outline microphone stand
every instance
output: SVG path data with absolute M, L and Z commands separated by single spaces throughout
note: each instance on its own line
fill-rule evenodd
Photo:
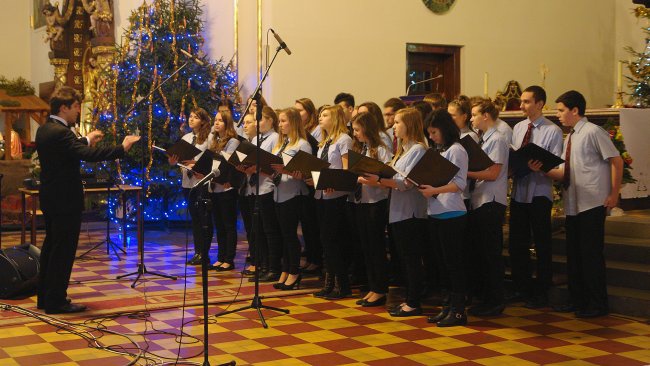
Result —
M 260 224 L 260 200 L 259 196 L 260 170 L 260 152 L 261 148 L 260 137 L 260 125 L 262 105 L 261 102 L 261 88 L 279 52 L 285 48 L 282 46 L 278 46 L 276 51 L 262 78 L 259 82 L 253 94 L 254 96 L 249 102 L 241 118 L 243 119 L 252 104 L 252 99 L 257 101 L 256 117 L 257 122 L 256 129 L 256 144 L 257 148 L 256 165 L 256 174 L 257 178 L 255 203 L 253 213 L 253 229 L 255 234 L 255 238 L 259 238 Z M 288 314 L 290 310 L 263 305 L 259 293 L 260 254 L 261 250 L 259 243 L 256 243 L 255 265 L 254 284 L 254 296 L 250 305 L 236 309 L 219 313 L 214 316 L 217 317 L 250 309 L 255 309 L 258 313 L 261 322 L 264 328 L 269 328 L 266 322 L 261 309 L 267 309 Z
M 141 157 L 141 189 L 142 199 L 139 203 L 140 215 L 139 213 L 138 222 L 141 229 L 138 235 L 138 241 L 139 263 L 136 271 L 123 275 L 117 276 L 116 279 L 120 279 L 136 275 L 136 277 L 130 287 L 134 289 L 141 277 L 148 274 L 151 275 L 176 280 L 178 276 L 167 275 L 155 272 L 148 271 L 144 263 L 144 227 L 145 223 L 144 216 L 146 195 L 145 194 L 145 183 L 146 179 L 145 170 L 145 154 L 146 148 L 145 139 L 141 137 L 140 142 L 142 152 Z M 156 88 L 150 91 L 146 96 L 135 103 L 125 114 L 126 117 L 135 110 L 143 100 L 147 100 L 173 77 L 188 65 L 189 59 L 159 84 Z M 139 127 L 141 136 L 145 130 L 145 123 L 143 118 Z

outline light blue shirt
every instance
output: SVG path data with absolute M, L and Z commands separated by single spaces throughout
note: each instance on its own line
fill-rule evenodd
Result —
M 445 193 L 439 194 L 436 198 L 432 197 L 428 199 L 428 215 L 432 216 L 452 211 L 466 211 L 466 207 L 463 201 L 462 192 L 465 188 L 467 183 L 468 159 L 467 153 L 460 143 L 456 142 L 440 154 L 445 158 L 459 168 L 455 176 L 451 179 L 450 183 L 454 183 L 458 186 L 459 191 L 451 193 Z
M 495 128 L 491 128 L 484 134 L 483 139 L 482 149 L 490 158 L 496 164 L 500 164 L 501 168 L 497 179 L 493 181 L 477 180 L 474 191 L 471 197 L 472 208 L 476 209 L 489 202 L 497 202 L 507 206 L 507 180 L 508 168 L 509 146 L 506 140 L 506 137 L 499 133 Z
M 520 178 L 513 179 L 513 190 L 511 197 L 515 201 L 521 203 L 531 203 L 534 197 L 542 196 L 553 202 L 553 195 L 552 180 L 542 172 L 531 172 L 525 176 Z M 563 136 L 561 128 L 547 118 L 541 116 L 533 122 L 533 126 L 530 142 L 535 144 L 559 157 L 562 152 L 562 140 Z M 514 128 L 511 143 L 514 149 L 520 148 L 529 125 L 531 119 L 526 119 L 516 124 Z
M 362 187 L 362 194 L 361 199 L 358 203 L 375 203 L 387 199 L 389 194 L 389 189 L 385 187 L 364 185 Z M 392 158 L 392 153 L 389 152 L 388 149 L 382 146 L 378 146 L 378 155 L 377 160 L 387 164 Z M 366 151 L 366 156 L 370 157 L 370 152 Z M 352 201 L 354 201 L 354 195 L 351 193 Z
M 231 154 L 235 152 L 236 148 L 239 146 L 240 142 L 237 138 L 230 138 L 223 148 L 221 153 Z M 225 190 L 223 184 L 214 184 L 214 188 L 210 188 L 209 191 L 213 193 L 220 193 L 228 191 L 234 188 L 230 187 Z M 213 171 L 216 167 L 213 162 Z M 227 164 L 222 162 L 221 164 Z M 215 138 L 214 136 L 213 134 L 213 138 Z M 216 164 L 216 159 L 215 162 Z
M 264 140 L 262 142 L 260 148 L 270 153 L 277 142 L 279 135 L 272 129 L 261 135 Z M 264 174 L 260 174 L 258 178 L 259 190 L 259 195 L 262 195 L 273 192 L 275 186 L 274 185 L 270 176 L 265 176 Z M 250 176 L 247 176 L 247 195 L 255 195 L 256 187 L 249 185 Z M 253 145 L 257 145 L 257 137 L 254 137 L 251 142 Z
M 318 125 L 309 133 L 320 143 L 322 140 L 323 136 L 322 129 L 320 125 Z
M 353 142 L 351 137 L 346 134 L 341 134 L 336 140 L 330 144 L 328 152 L 328 161 L 330 164 L 329 169 L 343 169 L 342 156 L 348 154 L 348 151 L 352 148 Z M 315 199 L 334 199 L 348 194 L 350 192 L 336 191 L 330 194 L 326 194 L 321 190 L 315 190 Z M 320 158 L 324 146 L 320 146 L 316 156 Z
M 282 174 L 281 180 L 278 186 L 275 187 L 274 199 L 276 203 L 281 203 L 300 195 L 306 195 L 309 191 L 304 181 L 302 180 L 295 179 L 291 176 L 286 174 Z M 300 139 L 297 143 L 286 147 L 283 153 L 293 156 L 300 150 L 310 154 L 312 153 L 311 145 L 304 139 Z M 275 153 L 279 152 L 279 150 Z
M 506 122 L 501 119 L 497 119 L 496 122 L 496 128 L 502 135 L 506 137 L 506 141 L 512 141 L 513 131 L 513 130 Z
M 575 125 L 571 140 L 570 167 L 570 185 L 564 192 L 563 197 L 565 214 L 573 216 L 593 208 L 604 205 L 605 200 L 611 191 L 611 169 L 609 159 L 621 155 L 610 139 L 609 134 L 601 127 L 589 122 L 585 116 Z M 568 136 L 564 143 L 562 157 L 565 161 Z
M 391 154 L 391 157 L 394 153 L 392 144 L 393 138 L 393 136 L 388 136 L 390 135 L 386 132 L 382 131 L 380 133 L 380 137 L 382 141 L 386 146 L 387 147 L 387 151 Z
M 185 168 L 181 168 L 182 172 L 182 188 L 192 188 L 199 180 L 196 175 L 188 176 L 188 172 Z M 211 142 L 210 134 L 202 144 L 198 144 L 198 135 L 197 138 L 197 142 L 194 146 L 200 150 L 201 150 L 201 153 L 197 155 L 192 160 L 197 161 L 208 147 Z M 184 135 L 182 139 L 191 144 L 194 136 L 194 132 L 191 132 Z
M 412 143 L 405 146 L 405 151 L 393 165 L 395 169 L 400 172 L 393 177 L 398 187 L 391 191 L 389 210 L 389 223 L 393 223 L 415 218 L 426 218 L 427 210 L 427 200 L 414 185 L 407 181 L 405 177 L 400 174 L 408 175 L 426 152 L 426 148 L 421 144 L 416 144 Z

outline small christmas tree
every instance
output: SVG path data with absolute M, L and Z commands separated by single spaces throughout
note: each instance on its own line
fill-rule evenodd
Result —
M 631 76 L 627 77 L 631 82 L 632 91 L 631 95 L 636 107 L 642 108 L 646 108 L 650 107 L 650 27 L 644 27 L 643 29 L 646 35 L 646 45 L 643 52 L 637 52 L 631 47 L 626 47 L 627 51 L 636 58 L 636 61 L 630 61 L 628 64 Z M 650 10 L 642 6 L 640 6 L 633 10 L 635 15 L 638 19 L 650 19 Z
M 152 145 L 166 147 L 179 140 L 185 132 L 184 128 L 190 109 L 200 107 L 215 115 L 220 101 L 225 98 L 235 101 L 237 95 L 236 74 L 232 66 L 222 61 L 208 62 L 200 50 L 204 41 L 201 35 L 203 23 L 200 18 L 202 11 L 198 0 L 155 0 L 149 5 L 144 3 L 130 14 L 130 27 L 124 31 L 123 41 L 116 58 L 105 97 L 104 110 L 99 113 L 97 127 L 105 132 L 108 143 L 118 143 L 125 134 L 140 133 L 147 147 L 144 152 L 144 181 L 141 167 L 142 149 L 137 145 L 130 154 L 117 164 L 117 173 L 128 184 L 142 186 L 146 189 L 147 205 L 145 215 L 147 221 L 185 217 L 180 174 L 177 167 L 170 167 L 164 154 L 152 151 Z M 204 65 L 191 61 L 148 99 L 142 100 L 187 61 L 180 48 L 203 60 Z

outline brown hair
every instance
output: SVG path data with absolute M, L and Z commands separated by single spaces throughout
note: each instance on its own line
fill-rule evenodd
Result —
M 406 105 L 401 99 L 397 98 L 390 98 L 383 104 L 384 108 L 389 108 L 389 107 L 393 109 L 393 112 L 397 112 L 397 111 L 407 107 Z
M 382 146 L 386 147 L 379 134 L 380 130 L 375 117 L 371 114 L 366 112 L 362 112 L 353 117 L 351 121 L 352 126 L 357 125 L 361 128 L 362 132 L 366 138 L 369 152 L 371 157 L 377 159 L 378 157 L 378 148 Z M 364 144 L 355 138 L 352 150 L 357 152 L 361 152 Z
M 83 99 L 80 93 L 76 90 L 71 87 L 63 86 L 57 90 L 53 93 L 50 99 L 50 107 L 52 115 L 57 115 L 60 111 L 61 106 L 65 105 L 69 108 L 76 102 L 81 103 Z
M 429 103 L 430 103 L 434 110 L 439 109 L 446 109 L 447 107 L 447 102 L 445 98 L 442 94 L 438 93 L 432 93 L 424 96 L 423 101 Z
M 472 104 L 472 108 L 477 107 L 480 114 L 482 114 L 487 113 L 492 119 L 496 121 L 497 120 L 499 115 L 499 111 L 494 103 L 488 99 L 484 99 L 483 101 L 474 103 Z
M 471 112 L 472 107 L 470 101 L 468 97 L 464 95 L 460 95 L 458 98 L 452 101 L 448 105 L 448 107 L 456 108 L 457 112 L 461 114 L 465 114 L 466 118 L 465 123 L 466 126 L 470 126 Z
M 209 149 L 216 153 L 220 153 L 224 148 L 231 138 L 237 138 L 237 133 L 234 127 L 234 123 L 232 115 L 229 111 L 222 111 L 217 113 L 218 116 L 220 114 L 223 121 L 225 125 L 225 136 L 222 138 L 215 133 L 215 137 Z M 216 121 L 216 115 L 215 118 Z
M 375 121 L 377 124 L 380 131 L 385 131 L 386 129 L 384 121 L 383 116 L 382 110 L 380 108 L 376 103 L 372 102 L 365 102 L 361 104 L 360 103 L 359 108 L 364 107 L 368 110 L 368 114 L 369 113 L 374 117 Z
M 402 123 L 406 125 L 406 132 L 408 140 L 423 145 L 426 149 L 427 145 L 424 137 L 423 130 L 423 122 L 421 114 L 416 108 L 406 108 L 398 111 L 395 117 L 396 119 L 399 115 Z M 398 144 L 392 164 L 394 164 L 404 152 L 403 142 L 401 138 L 398 138 Z
M 278 114 L 278 118 L 281 115 L 285 115 L 288 120 L 291 127 L 291 131 L 286 135 L 282 133 L 281 129 L 278 130 L 279 136 L 276 144 L 273 149 L 273 153 L 274 152 L 278 151 L 286 138 L 288 138 L 289 142 L 287 146 L 292 146 L 298 143 L 300 139 L 306 140 L 306 133 L 300 116 L 300 112 L 295 108 L 292 107 L 281 110 Z
M 203 144 L 208 137 L 211 130 L 212 124 L 211 118 L 205 109 L 201 108 L 193 108 L 190 114 L 193 113 L 197 115 L 201 121 L 201 123 L 198 129 L 197 140 L 197 144 Z
M 316 109 L 314 104 L 311 99 L 307 98 L 301 98 L 294 101 L 301 105 L 309 115 L 309 119 L 304 126 L 305 132 L 311 132 L 314 128 L 318 126 L 318 117 Z
M 279 130 L 278 129 L 278 117 L 274 109 L 268 106 L 264 106 L 262 110 L 262 117 L 266 117 L 271 118 L 272 122 L 272 129 L 275 131 Z

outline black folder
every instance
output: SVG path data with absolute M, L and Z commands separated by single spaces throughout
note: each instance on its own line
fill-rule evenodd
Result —
M 273 175 L 276 171 L 270 166 L 273 164 L 283 164 L 282 158 L 263 149 L 259 149 L 254 145 L 248 142 L 242 142 L 237 148 L 236 152 L 238 151 L 241 153 L 246 155 L 244 159 L 241 160 L 241 164 L 249 166 L 255 165 L 257 162 L 257 156 L 259 152 L 260 171 L 268 175 Z
M 530 169 L 528 167 L 528 160 L 537 160 L 542 162 L 541 170 L 547 172 L 556 167 L 564 162 L 564 160 L 539 146 L 533 143 L 528 143 L 527 145 L 516 150 L 511 149 L 509 155 L 509 167 L 515 177 L 522 177 L 530 173 Z
M 201 153 L 201 150 L 186 141 L 181 139 L 173 145 L 166 150 L 166 154 L 169 156 L 175 155 L 178 156 L 179 161 L 193 160 L 195 156 Z
M 348 160 L 349 170 L 354 173 L 361 175 L 365 173 L 374 174 L 379 176 L 382 178 L 392 178 L 397 172 L 391 167 L 376 159 L 371 158 L 351 150 L 348 150 Z
M 312 171 L 312 176 L 314 180 L 314 185 L 316 189 L 324 190 L 327 189 L 333 189 L 337 191 L 354 191 L 357 185 L 357 180 L 358 176 L 348 170 L 340 169 L 323 169 L 319 171 Z
M 213 182 L 220 184 L 230 183 L 234 187 L 239 187 L 245 176 L 245 174 L 237 170 L 235 166 L 240 164 L 232 164 L 227 158 L 220 154 L 215 154 L 214 159 L 218 161 L 219 176 L 213 179 Z M 237 154 L 233 153 L 232 155 L 236 157 L 234 159 L 238 163 Z
M 329 167 L 330 163 L 327 162 L 301 150 L 300 150 L 287 162 L 285 162 L 285 170 L 289 172 L 293 172 L 298 171 L 302 173 L 304 177 L 311 177 L 311 171 L 319 171 Z M 283 157 L 289 157 L 289 155 L 284 152 Z
M 192 171 L 204 175 L 208 175 L 212 171 L 212 167 L 215 154 L 212 150 L 207 150 L 203 152 L 203 153 L 192 168 Z
M 448 184 L 459 170 L 460 168 L 443 157 L 440 153 L 433 149 L 428 149 L 416 165 L 406 177 L 408 179 L 414 184 L 419 187 L 421 185 L 429 185 L 433 187 L 439 187 Z
M 468 171 L 475 172 L 482 171 L 490 167 L 495 164 L 486 153 L 482 149 L 479 144 L 474 141 L 470 135 L 467 135 L 460 140 L 460 144 L 464 147 L 468 155 Z

